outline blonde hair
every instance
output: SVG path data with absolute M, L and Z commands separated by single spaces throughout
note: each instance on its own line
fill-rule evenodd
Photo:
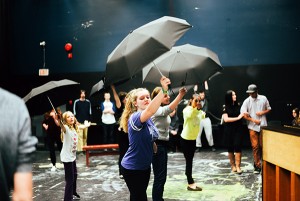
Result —
M 73 129 L 78 133 L 79 130 L 78 125 L 77 119 L 76 119 L 74 114 L 70 111 L 67 111 L 63 113 L 62 118 L 63 123 L 67 125 L 71 130 Z M 67 123 L 67 116 L 70 116 L 68 115 L 73 115 L 75 120 L 73 124 L 71 124 Z
M 146 88 L 136 88 L 138 89 L 134 89 L 129 92 L 126 97 L 127 97 L 127 101 L 126 102 L 125 107 L 121 116 L 120 121 L 120 126 L 123 130 L 124 132 L 128 133 L 128 121 L 130 117 L 133 113 L 137 111 L 137 107 L 135 105 L 137 98 L 137 93 L 145 90 L 149 92 Z

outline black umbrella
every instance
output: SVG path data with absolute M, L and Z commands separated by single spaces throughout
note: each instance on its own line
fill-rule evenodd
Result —
M 69 100 L 73 100 L 79 97 L 80 92 L 79 85 L 80 83 L 75 82 L 71 80 L 65 79 L 62 80 L 46 82 L 48 83 L 32 89 L 23 99 L 25 102 L 31 116 L 44 114 L 46 112 L 51 110 L 52 108 L 51 101 L 53 105 L 55 107 L 57 107 L 66 104 Z
M 143 67 L 165 52 L 169 51 L 176 42 L 191 26 L 191 25 L 184 20 L 179 18 L 165 16 L 158 19 L 148 23 L 136 29 L 126 36 L 123 40 L 113 51 L 108 57 L 106 66 L 105 83 L 106 86 L 125 80 L 131 77 L 137 73 L 142 70 Z
M 91 90 L 90 95 L 91 96 L 95 94 L 101 90 L 104 89 L 104 82 L 105 81 L 101 80 L 93 86 Z
M 216 53 L 206 48 L 196 46 L 188 44 L 183 45 L 174 47 L 169 51 L 162 55 L 156 59 L 150 64 L 143 68 L 143 82 L 153 83 L 159 85 L 159 78 L 163 75 L 171 79 L 172 85 L 174 87 L 193 85 L 201 83 L 218 74 L 223 68 L 220 63 L 219 59 Z

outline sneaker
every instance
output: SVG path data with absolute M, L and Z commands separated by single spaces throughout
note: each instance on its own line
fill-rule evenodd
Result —
M 215 152 L 216 150 L 214 146 L 212 146 L 212 151 Z
M 73 199 L 76 199 L 74 200 L 79 199 L 80 199 L 80 197 L 78 193 L 76 192 L 74 193 L 73 194 Z
M 52 166 L 51 170 L 52 172 L 56 171 L 56 167 L 54 166 Z

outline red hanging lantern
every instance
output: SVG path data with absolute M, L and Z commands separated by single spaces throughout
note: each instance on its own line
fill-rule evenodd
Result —
M 72 44 L 70 43 L 66 43 L 65 46 L 65 50 L 68 52 L 72 51 Z
M 70 43 L 66 43 L 64 48 L 65 48 L 66 53 L 67 51 L 67 55 L 68 59 L 72 59 L 73 55 L 72 54 L 72 44 Z
M 72 59 L 72 53 L 68 53 L 68 58 L 71 59 Z

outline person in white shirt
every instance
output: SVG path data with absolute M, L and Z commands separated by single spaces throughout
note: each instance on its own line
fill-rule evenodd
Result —
M 104 92 L 104 101 L 102 102 L 101 103 L 100 107 L 102 112 L 102 116 L 101 117 L 103 125 L 103 144 L 108 144 L 113 143 L 115 142 L 114 137 L 114 128 L 116 121 L 114 114 L 115 114 L 116 110 L 115 104 L 111 101 L 110 100 L 110 93 L 106 92 L 105 94 Z
M 267 121 L 266 114 L 270 112 L 271 111 L 271 107 L 267 98 L 263 95 L 259 95 L 257 86 L 254 84 L 252 84 L 248 86 L 248 90 L 245 92 L 249 94 L 249 98 L 245 99 L 241 107 L 240 113 L 244 113 L 244 117 L 247 121 L 250 137 L 251 145 L 253 150 L 254 164 L 254 173 L 260 173 L 261 171 L 262 143 L 262 137 L 260 132 L 261 130 L 261 126 L 267 126 Z

